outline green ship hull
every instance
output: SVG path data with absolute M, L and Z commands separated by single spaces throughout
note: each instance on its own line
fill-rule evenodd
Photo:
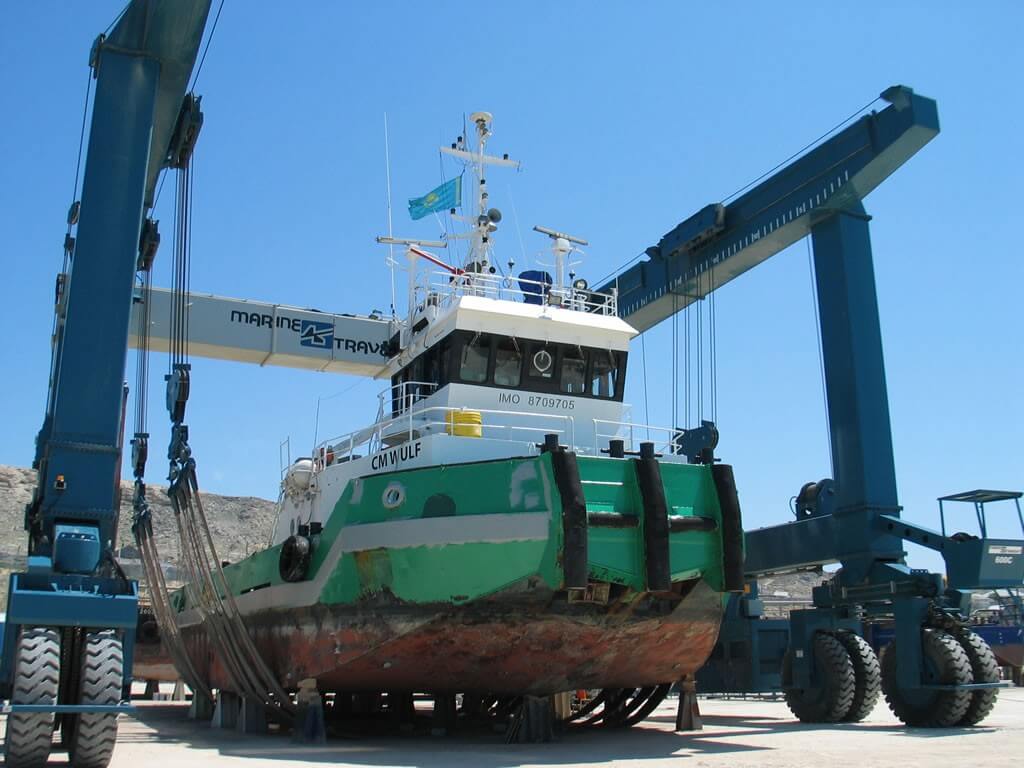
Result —
M 646 480 L 642 459 L 543 455 L 382 473 L 349 481 L 322 530 L 311 535 L 312 552 L 299 580 L 283 566 L 280 544 L 223 569 L 256 646 L 281 685 L 289 689 L 312 677 L 323 691 L 457 691 L 539 695 L 574 689 L 654 685 L 678 680 L 702 666 L 715 643 L 728 588 L 730 562 L 743 555 L 737 505 L 729 467 L 660 462 L 648 457 Z M 214 687 L 232 690 L 232 682 L 201 617 L 181 591 L 173 601 L 193 666 Z

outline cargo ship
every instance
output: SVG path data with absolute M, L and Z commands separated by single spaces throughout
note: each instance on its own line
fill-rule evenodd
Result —
M 447 243 L 377 238 L 390 247 L 404 245 L 409 277 L 407 313 L 396 319 L 374 422 L 365 428 L 317 443 L 310 456 L 291 463 L 283 474 L 276 524 L 268 548 L 221 570 L 220 595 L 240 617 L 262 667 L 287 694 L 312 680 L 323 694 L 391 692 L 462 693 L 476 697 L 545 696 L 578 689 L 614 691 L 621 709 L 638 712 L 704 663 L 716 642 L 727 593 L 742 588 L 742 525 L 732 469 L 713 458 L 714 441 L 689 451 L 692 432 L 632 423 L 623 398 L 630 342 L 638 333 L 617 315 L 617 296 L 594 292 L 575 273 L 572 260 L 585 240 L 538 226 L 551 245 L 551 271 L 499 269 L 494 256 L 494 236 L 502 216 L 489 202 L 484 168 L 515 162 L 484 153 L 493 119 L 483 112 L 471 115 L 475 147 L 462 137 L 444 150 L 464 161 L 475 182 L 474 216 L 452 216 L 467 223 L 465 258 L 451 265 L 435 253 Z M 171 605 L 191 669 L 209 688 L 243 692 L 244 665 L 224 650 L 232 632 L 203 602 L 202 587 L 174 593 Z

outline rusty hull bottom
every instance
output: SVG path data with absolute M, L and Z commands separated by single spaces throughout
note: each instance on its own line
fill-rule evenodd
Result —
M 993 646 L 992 649 L 997 659 L 997 661 L 1001 666 L 1024 667 L 1024 645 L 1020 644 L 1005 644 Z
M 303 678 L 316 678 L 322 691 L 460 691 L 540 695 L 581 688 L 635 687 L 676 681 L 702 667 L 716 642 L 722 616 L 722 596 L 700 580 L 685 584 L 684 594 L 663 598 L 643 597 L 629 604 L 597 605 L 566 602 L 564 597 L 548 596 L 539 606 L 535 592 L 526 603 L 518 590 L 467 606 L 413 606 L 382 603 L 265 611 L 248 618 L 246 623 L 260 650 L 284 687 L 295 687 Z M 211 651 L 204 630 L 195 626 L 182 628 L 194 662 L 215 687 L 231 689 L 230 681 Z
M 175 682 L 181 679 L 166 649 L 162 643 L 146 643 L 136 642 L 132 667 L 132 675 L 135 680 L 148 680 L 167 682 Z

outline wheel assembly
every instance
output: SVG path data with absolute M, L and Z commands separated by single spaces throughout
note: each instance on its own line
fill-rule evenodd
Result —
M 854 664 L 844 644 L 832 634 L 820 632 L 815 635 L 813 643 L 813 661 L 817 684 L 807 688 L 798 688 L 793 685 L 793 652 L 789 649 L 783 658 L 782 679 L 786 702 L 793 714 L 803 722 L 839 722 L 849 714 L 855 698 L 857 680 Z
M 970 663 L 973 683 L 994 683 L 1000 680 L 998 663 L 989 645 L 979 635 L 965 628 L 955 634 L 957 641 L 963 649 Z M 970 702 L 965 713 L 956 725 L 969 726 L 977 725 L 989 715 L 998 697 L 999 688 L 973 690 L 970 695 Z
M 900 686 L 898 678 L 898 649 L 895 640 L 883 650 L 881 660 L 882 689 L 892 712 L 907 725 L 925 727 L 949 727 L 958 725 L 965 716 L 972 701 L 972 691 L 930 688 L 926 686 L 969 685 L 973 680 L 971 663 L 967 653 L 954 636 L 942 630 L 927 628 L 922 630 L 923 681 L 926 687 L 907 689 Z
M 20 630 L 15 650 L 11 704 L 55 705 L 57 701 L 60 669 L 60 646 L 59 635 L 56 629 L 40 627 L 25 627 Z M 8 715 L 4 747 L 6 767 L 11 768 L 38 768 L 46 764 L 51 750 L 55 716 L 53 712 L 37 713 L 15 713 Z
M 881 674 L 879 660 L 873 649 L 861 636 L 849 631 L 836 632 L 836 637 L 847 651 L 854 669 L 855 681 L 854 696 L 848 711 L 842 720 L 846 722 L 859 722 L 869 715 L 876 705 L 881 692 Z
M 80 704 L 117 705 L 121 697 L 123 674 L 123 662 L 122 643 L 116 632 L 112 630 L 86 632 L 80 659 L 78 700 Z M 106 768 L 111 758 L 117 735 L 117 713 L 80 713 L 73 725 L 69 746 L 70 763 L 76 768 Z

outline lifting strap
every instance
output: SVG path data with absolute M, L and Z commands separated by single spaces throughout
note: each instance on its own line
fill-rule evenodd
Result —
M 164 643 L 179 673 L 193 690 L 212 699 L 211 683 L 201 675 L 186 645 L 177 621 L 183 611 L 195 611 L 212 649 L 223 666 L 231 690 L 269 708 L 282 720 L 291 721 L 296 708 L 257 648 L 239 610 L 216 549 L 202 503 L 184 417 L 190 388 L 188 299 L 190 267 L 191 214 L 191 153 L 172 164 L 178 169 L 175 226 L 171 325 L 173 330 L 166 400 L 171 420 L 171 438 L 168 450 L 170 484 L 168 490 L 178 529 L 180 550 L 186 583 L 176 606 L 171 603 L 152 527 L 151 511 L 146 501 L 143 477 L 147 451 L 145 400 L 148 359 L 148 306 L 140 313 L 138 378 L 135 438 L 132 442 L 135 483 L 133 530 L 141 554 L 155 614 Z M 148 220 L 140 246 L 139 270 L 142 284 L 142 301 L 148 304 L 152 256 L 159 241 L 154 222 Z M 188 95 L 183 109 L 201 124 L 197 100 Z

